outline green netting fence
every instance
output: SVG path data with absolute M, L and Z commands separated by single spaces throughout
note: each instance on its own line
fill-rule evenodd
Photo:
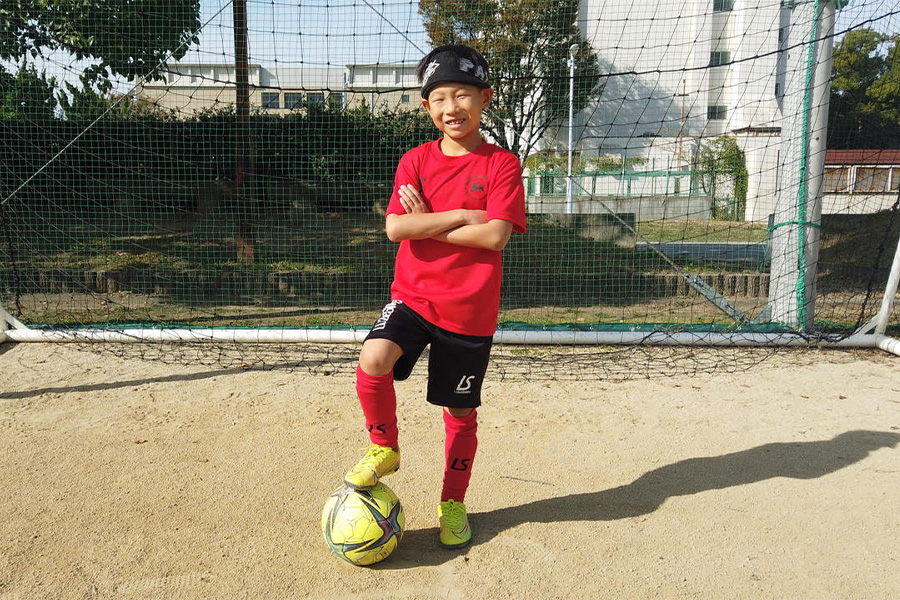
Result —
M 713 0 L 702 10 L 662 3 L 620 6 L 600 1 L 476 3 L 424 1 L 297 3 L 212 0 L 180 4 L 173 14 L 153 2 L 71 7 L 66 30 L 44 4 L 13 3 L 0 44 L 0 305 L 8 339 L 27 339 L 34 332 L 64 340 L 66 331 L 116 333 L 129 340 L 149 331 L 177 331 L 180 341 L 208 341 L 213 331 L 245 332 L 222 339 L 284 340 L 288 331 L 320 332 L 307 340 L 357 340 L 387 302 L 396 248 L 384 235 L 384 210 L 401 153 L 437 135 L 420 106 L 414 66 L 432 45 L 459 40 L 479 48 L 491 62 L 496 99 L 482 127 L 487 138 L 518 153 L 525 170 L 529 234 L 514 237 L 506 251 L 499 352 L 518 364 L 553 364 L 544 350 L 513 348 L 520 343 L 578 343 L 558 360 L 597 369 L 625 351 L 607 343 L 714 344 L 719 348 L 704 359 L 719 369 L 730 363 L 725 349 L 751 344 L 841 342 L 879 322 L 881 334 L 898 330 L 889 284 L 900 221 L 900 117 L 896 112 L 900 16 L 891 1 L 868 0 L 845 7 L 823 2 L 792 5 Z M 341 365 L 354 350 L 318 349 L 311 363 Z M 262 363 L 245 347 L 235 352 L 242 364 Z M 183 360 L 185 350 L 140 350 Z M 694 365 L 700 354 L 667 350 Z M 274 362 L 303 353 L 293 347 Z M 645 371 L 660 357 L 647 355 Z

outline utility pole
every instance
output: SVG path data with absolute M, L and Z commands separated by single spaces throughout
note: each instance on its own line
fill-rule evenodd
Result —
M 567 148 L 568 158 L 566 185 L 566 213 L 571 214 L 574 212 L 573 199 L 572 165 L 573 161 L 573 133 L 574 101 L 574 81 L 575 59 L 579 49 L 579 44 L 572 44 L 569 49 L 569 57 L 568 61 L 569 71 L 569 109 L 568 132 L 568 144 Z
M 233 10 L 236 97 L 235 102 L 236 133 L 235 146 L 235 185 L 241 189 L 250 166 L 250 153 L 247 146 L 249 142 L 249 53 L 247 35 L 247 11 L 246 0 L 233 0 Z

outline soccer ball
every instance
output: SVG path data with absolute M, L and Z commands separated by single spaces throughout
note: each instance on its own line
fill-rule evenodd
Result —
M 387 558 L 398 545 L 403 535 L 405 524 L 405 515 L 398 497 L 390 488 L 380 482 L 372 488 L 357 490 L 345 485 L 335 491 L 330 495 L 323 508 L 321 524 L 324 537 L 332 551 L 338 556 L 355 565 L 371 565 Z

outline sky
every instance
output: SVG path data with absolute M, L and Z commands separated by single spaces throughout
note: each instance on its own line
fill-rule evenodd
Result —
M 429 47 L 416 0 L 247 0 L 250 61 L 269 66 L 277 64 L 290 66 L 341 67 L 353 63 L 374 63 L 417 62 Z M 201 31 L 199 48 L 191 50 L 182 62 L 229 62 L 233 52 L 232 7 L 228 0 L 201 0 Z
M 313 66 L 342 66 L 353 63 L 417 62 L 429 47 L 416 0 L 247 0 L 249 40 L 251 61 L 266 65 L 281 64 Z M 232 23 L 232 7 L 229 0 L 201 0 L 201 44 L 182 60 L 186 62 L 228 62 L 233 54 Z M 854 27 L 867 26 L 885 33 L 900 33 L 900 3 L 896 0 L 850 0 L 848 6 L 838 12 L 836 29 L 838 33 Z
M 849 4 L 837 12 L 836 19 L 836 34 L 851 28 L 866 27 L 890 35 L 897 35 L 900 31 L 900 2 L 896 0 L 849 0 Z
M 417 63 L 430 46 L 418 9 L 418 0 L 247 0 L 250 62 L 269 67 L 342 67 L 349 64 L 394 63 Z M 181 61 L 191 63 L 233 63 L 232 6 L 230 0 L 201 0 L 199 45 L 191 47 Z M 896 0 L 852 0 L 837 15 L 836 33 L 863 26 L 890 34 L 900 34 L 900 2 Z M 38 69 L 61 80 L 75 80 L 84 66 L 70 56 L 58 53 L 36 61 Z M 116 92 L 131 90 L 133 82 L 122 81 L 115 86 Z

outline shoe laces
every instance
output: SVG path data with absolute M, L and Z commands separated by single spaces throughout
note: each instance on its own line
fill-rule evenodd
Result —
M 464 528 L 467 516 L 465 507 L 463 503 L 456 502 L 452 500 L 441 502 L 442 514 L 445 526 L 455 531 Z
M 390 448 L 374 445 L 369 448 L 367 454 L 362 458 L 361 465 L 367 468 L 373 468 L 381 463 L 387 454 L 393 450 Z

